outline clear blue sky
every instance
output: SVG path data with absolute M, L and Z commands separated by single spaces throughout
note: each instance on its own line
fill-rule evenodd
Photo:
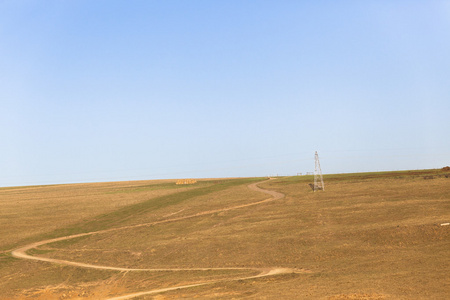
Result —
M 319 151 L 323 173 L 439 168 L 450 165 L 450 1 L 114 1 L 30 1 L 2 0 L 0 4 L 0 139 L 0 186 L 141 179 L 289 175 L 314 171 L 314 151 Z

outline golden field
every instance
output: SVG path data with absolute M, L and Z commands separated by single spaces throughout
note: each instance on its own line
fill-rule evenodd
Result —
M 450 172 L 441 170 L 325 175 L 325 191 L 313 192 L 309 185 L 313 180 L 312 176 L 282 177 L 267 181 L 263 178 L 201 180 L 191 185 L 176 185 L 176 180 L 124 182 L 5 188 L 0 188 L 0 299 L 106 299 L 129 294 L 200 283 L 209 284 L 139 296 L 132 299 L 445 299 L 450 296 L 448 273 L 450 266 L 450 226 L 440 226 L 450 221 Z M 34 242 L 88 232 L 96 233 L 42 245 L 28 250 L 29 255 L 99 266 L 119 267 L 125 270 L 98 269 L 12 257 L 13 250 Z M 257 181 L 262 189 L 283 193 L 285 197 L 268 201 L 272 196 L 247 187 Z M 296 271 L 257 277 L 258 270 L 282 268 Z

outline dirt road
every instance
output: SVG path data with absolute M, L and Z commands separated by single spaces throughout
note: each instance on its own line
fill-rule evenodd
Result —
M 26 252 L 37 247 L 55 242 L 72 239 L 85 236 L 99 234 L 126 229 L 153 225 L 178 221 L 216 213 L 257 205 L 271 201 L 277 200 L 282 198 L 286 195 L 275 191 L 266 190 L 258 187 L 259 182 L 249 185 L 248 188 L 254 191 L 261 192 L 270 195 L 271 198 L 256 202 L 230 207 L 214 210 L 206 211 L 192 215 L 152 222 L 98 231 L 78 234 L 41 241 L 30 244 L 17 249 L 11 252 L 13 257 L 25 259 L 60 264 L 84 268 L 101 269 L 101 270 L 153 272 L 164 271 L 181 271 L 194 270 L 198 271 L 221 270 L 251 270 L 261 272 L 257 275 L 248 277 L 242 277 L 230 279 L 202 282 L 194 284 L 161 289 L 157 289 L 125 295 L 118 297 L 111 298 L 108 300 L 130 299 L 138 296 L 161 293 L 163 292 L 212 284 L 220 282 L 252 279 L 279 274 L 290 273 L 304 273 L 304 270 L 298 270 L 274 267 L 269 269 L 251 268 L 179 268 L 163 269 L 165 268 L 153 269 L 123 268 L 119 267 L 89 264 L 78 262 L 29 255 Z

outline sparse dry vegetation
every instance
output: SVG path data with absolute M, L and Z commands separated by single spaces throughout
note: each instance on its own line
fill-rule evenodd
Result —
M 450 285 L 446 274 L 449 268 L 450 226 L 439 226 L 450 221 L 450 185 L 449 170 L 442 170 L 328 175 L 324 176 L 326 191 L 313 192 L 308 185 L 313 176 L 284 177 L 262 183 L 260 187 L 285 193 L 284 199 L 186 219 L 180 218 L 202 212 L 260 201 L 269 196 L 248 189 L 247 185 L 260 179 L 207 180 L 188 186 L 176 185 L 174 181 L 111 183 L 11 188 L 0 189 L 1 234 L 0 243 L 0 299 L 102 299 L 134 292 L 218 280 L 213 284 L 140 297 L 135 299 L 334 299 L 447 299 L 450 294 Z M 10 253 L 11 248 L 52 237 L 139 224 L 180 217 L 177 221 L 113 231 L 44 245 L 27 252 L 34 255 L 101 265 L 135 268 L 201 268 L 228 267 L 263 268 L 278 267 L 304 269 L 304 273 L 282 274 L 268 277 L 236 281 L 231 279 L 254 275 L 253 270 L 225 270 L 157 272 L 125 272 L 88 269 L 13 258 Z

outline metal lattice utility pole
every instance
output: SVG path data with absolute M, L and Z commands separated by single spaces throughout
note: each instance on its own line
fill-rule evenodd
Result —
M 324 190 L 324 186 L 322 174 L 320 165 L 319 158 L 317 151 L 315 153 L 315 163 L 314 182 L 314 192 L 317 190 Z

